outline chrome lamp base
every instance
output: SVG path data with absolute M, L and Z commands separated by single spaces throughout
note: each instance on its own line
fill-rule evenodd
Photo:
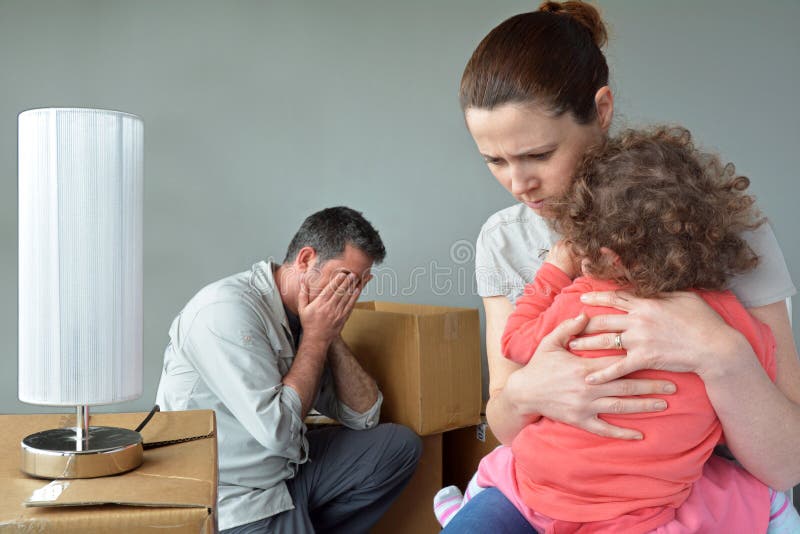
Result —
M 135 431 L 121 428 L 81 425 L 80 423 L 88 422 L 88 408 L 83 408 L 85 417 L 79 417 L 79 427 L 51 429 L 26 436 L 21 443 L 22 471 L 34 477 L 53 479 L 92 478 L 120 474 L 137 468 L 143 462 L 143 449 L 141 435 Z

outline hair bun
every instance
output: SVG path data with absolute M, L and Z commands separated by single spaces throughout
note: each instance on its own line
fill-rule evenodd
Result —
M 540 4 L 539 11 L 565 15 L 571 17 L 582 26 L 589 31 L 595 44 L 601 49 L 607 43 L 608 39 L 607 30 L 598 10 L 590 4 L 580 1 L 573 1 L 560 2 L 548 1 Z

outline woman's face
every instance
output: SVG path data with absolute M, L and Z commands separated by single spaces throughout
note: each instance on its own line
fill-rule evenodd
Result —
M 547 216 L 547 201 L 564 193 L 569 186 L 579 159 L 590 145 L 600 142 L 606 130 L 598 121 L 587 125 L 579 125 L 568 112 L 556 118 L 536 106 L 519 104 L 506 104 L 490 110 L 470 108 L 465 113 L 467 126 L 491 172 L 501 185 L 517 199 L 542 216 Z

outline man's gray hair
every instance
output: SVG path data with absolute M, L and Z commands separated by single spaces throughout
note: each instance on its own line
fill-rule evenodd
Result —
M 385 257 L 386 251 L 378 232 L 363 216 L 360 212 L 347 207 L 339 206 L 324 209 L 313 214 L 306 218 L 290 243 L 283 264 L 292 263 L 300 250 L 305 247 L 311 247 L 315 250 L 320 263 L 339 257 L 344 253 L 346 245 L 350 245 L 366 254 L 376 264 L 380 264 Z

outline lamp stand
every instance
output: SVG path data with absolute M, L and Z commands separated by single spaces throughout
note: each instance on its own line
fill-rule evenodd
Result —
M 76 406 L 76 427 L 45 430 L 28 436 L 21 441 L 22 459 L 22 471 L 34 477 L 53 479 L 76 478 L 92 478 L 120 474 L 137 468 L 143 462 L 143 449 L 141 435 L 135 431 L 121 428 L 89 426 L 89 407 L 85 405 Z

